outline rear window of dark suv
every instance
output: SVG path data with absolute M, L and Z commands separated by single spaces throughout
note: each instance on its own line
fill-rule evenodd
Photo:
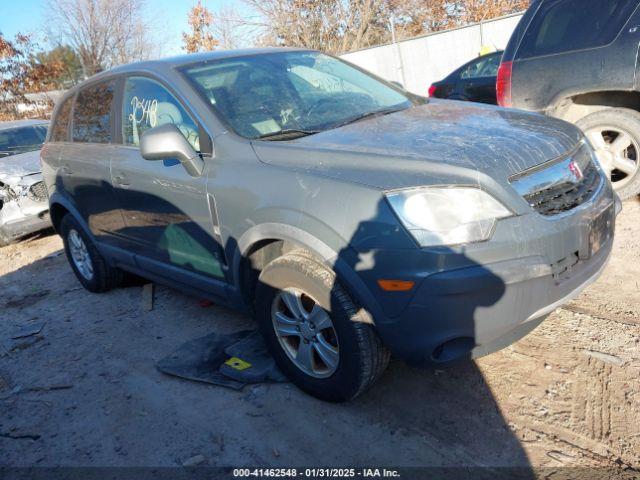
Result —
M 527 58 L 603 46 L 612 42 L 618 35 L 632 14 L 638 6 L 638 0 L 548 0 L 541 3 L 524 36 L 517 55 L 518 58 Z

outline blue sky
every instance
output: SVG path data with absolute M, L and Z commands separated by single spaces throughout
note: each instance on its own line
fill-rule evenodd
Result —
M 163 45 L 163 54 L 172 55 L 180 53 L 181 43 L 181 33 L 187 29 L 187 11 L 196 4 L 198 0 L 146 0 L 146 14 L 153 18 L 158 27 L 158 34 Z M 46 17 L 47 0 L 0 0 L 0 30 L 6 37 L 13 37 L 16 32 L 33 34 L 40 45 L 45 46 L 47 41 L 42 28 Z M 203 4 L 215 14 L 221 7 L 226 5 L 237 9 L 239 13 L 247 9 L 239 0 L 203 0 Z

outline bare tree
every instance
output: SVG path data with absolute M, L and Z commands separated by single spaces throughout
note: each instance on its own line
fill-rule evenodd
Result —
M 212 25 L 212 31 L 215 38 L 218 42 L 220 48 L 226 50 L 239 48 L 247 43 L 246 39 L 252 37 L 253 26 L 249 25 L 250 21 L 247 17 L 243 18 L 237 10 L 231 7 L 225 5 L 218 10 L 218 13 Z
M 389 39 L 388 18 L 384 14 L 386 1 L 382 0 L 352 0 L 346 4 L 348 10 L 343 12 L 344 24 L 344 30 L 342 36 L 342 41 L 339 50 L 341 52 L 358 49 L 385 42 Z M 345 4 L 339 1 L 340 5 L 345 5 Z
M 442 0 L 389 0 L 386 4 L 386 15 L 393 21 L 396 32 L 396 37 L 399 39 L 409 38 L 427 33 L 450 28 L 456 25 L 455 19 L 452 15 L 451 4 Z
M 11 120 L 30 116 L 37 118 L 48 117 L 53 106 L 53 101 L 45 95 L 38 101 L 29 99 L 28 94 L 33 93 L 40 93 L 55 88 L 57 79 L 61 76 L 64 70 L 64 64 L 58 60 L 40 62 L 36 56 L 37 46 L 28 35 L 17 34 L 13 40 L 6 39 L 0 32 L 0 120 Z
M 286 46 L 297 46 L 317 49 L 333 53 L 370 46 L 379 43 L 388 36 L 386 20 L 382 14 L 385 0 L 244 0 L 248 5 L 262 16 L 268 26 L 262 37 L 262 43 Z
M 440 0 L 388 0 L 388 7 L 390 14 L 394 16 L 396 30 L 400 38 L 409 37 L 474 23 L 525 10 L 529 6 L 530 0 L 450 0 L 446 1 Z
M 455 2 L 456 11 L 459 12 L 459 23 L 464 24 L 473 23 L 524 10 L 529 6 L 530 0 L 464 0 Z
M 211 28 L 214 18 L 209 9 L 202 5 L 201 1 L 199 0 L 197 4 L 188 12 L 188 21 L 191 31 L 190 33 L 184 32 L 183 35 L 184 50 L 188 53 L 193 53 L 201 51 L 209 51 L 213 50 L 218 46 L 218 42 L 212 33 Z
M 145 0 L 49 0 L 48 23 L 51 36 L 62 43 L 69 44 L 77 53 L 80 58 L 84 75 L 89 76 L 115 65 L 148 58 L 152 53 L 151 27 L 144 18 Z
M 258 43 L 269 45 L 296 46 L 317 49 L 332 53 L 340 53 L 391 41 L 391 26 L 395 30 L 397 38 L 406 38 L 488 19 L 526 9 L 530 0 L 243 0 L 254 10 L 260 14 L 266 26 Z

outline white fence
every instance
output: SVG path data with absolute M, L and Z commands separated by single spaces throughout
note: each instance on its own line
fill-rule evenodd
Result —
M 402 83 L 407 90 L 425 96 L 431 83 L 442 79 L 454 70 L 468 61 L 478 56 L 483 48 L 504 49 L 522 14 L 514 14 L 485 22 L 405 40 L 392 44 L 360 50 L 342 55 L 343 58 L 386 79 Z

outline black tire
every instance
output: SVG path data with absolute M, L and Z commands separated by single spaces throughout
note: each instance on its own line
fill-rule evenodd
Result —
M 640 145 L 640 113 L 634 110 L 625 108 L 610 108 L 587 115 L 576 123 L 584 132 L 601 127 L 616 127 L 628 133 L 637 145 Z M 616 187 L 616 181 L 613 185 L 616 192 L 622 199 L 627 199 L 640 193 L 640 169 L 638 169 L 625 185 L 621 187 Z M 636 152 L 636 162 L 640 162 L 640 152 Z
M 122 281 L 123 275 L 120 269 L 110 266 L 98 251 L 93 242 L 76 219 L 70 214 L 66 214 L 60 222 L 60 234 L 63 240 L 65 253 L 68 261 L 74 273 L 79 281 L 86 290 L 95 293 L 100 293 L 108 291 L 119 286 Z M 71 255 L 69 235 L 72 231 L 77 232 L 86 246 L 93 269 L 93 274 L 91 278 L 87 278 L 80 272 Z
M 268 348 L 280 369 L 294 384 L 307 393 L 326 401 L 339 402 L 351 400 L 364 392 L 375 383 L 388 365 L 390 355 L 371 324 L 366 323 L 366 318 L 359 310 L 347 292 L 336 280 L 334 272 L 305 254 L 293 252 L 272 261 L 262 270 L 256 290 L 256 317 Z M 277 294 L 284 288 L 297 288 L 313 298 L 317 304 L 329 313 L 339 346 L 339 361 L 336 369 L 329 377 L 317 378 L 306 373 L 295 364 L 285 352 L 276 334 L 272 320 L 272 307 Z

